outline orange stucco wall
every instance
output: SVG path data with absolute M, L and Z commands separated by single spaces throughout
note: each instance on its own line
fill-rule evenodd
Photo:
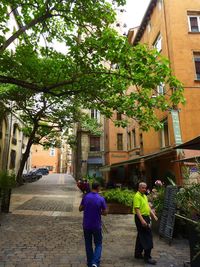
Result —
M 174 74 L 183 84 L 184 88 L 185 88 L 184 95 L 186 99 L 186 105 L 179 105 L 178 107 L 180 110 L 179 117 L 182 137 L 182 141 L 184 142 L 197 136 L 200 134 L 200 115 L 199 117 L 200 109 L 200 81 L 195 81 L 195 68 L 193 60 L 193 52 L 200 51 L 200 33 L 190 33 L 189 30 L 187 12 L 194 11 L 200 12 L 200 7 L 199 0 L 175 0 L 164 0 L 162 8 L 159 9 L 158 5 L 154 8 L 150 18 L 151 30 L 146 29 L 141 39 L 141 43 L 146 43 L 151 47 L 160 32 L 162 36 L 162 54 L 169 58 L 171 67 Z M 160 150 L 160 139 L 159 134 L 152 130 L 147 133 L 143 133 L 144 143 L 144 154 L 146 154 Z M 171 114 L 169 113 L 159 113 L 160 119 L 166 118 L 168 119 L 170 140 L 170 146 L 175 144 Z
M 57 173 L 61 172 L 60 171 L 60 150 L 56 148 L 54 149 L 55 153 L 54 155 L 50 155 L 50 149 L 46 150 L 41 146 L 39 145 L 33 145 L 31 151 L 31 168 L 38 167 L 43 167 L 52 166 L 52 171 L 50 168 L 50 172 Z

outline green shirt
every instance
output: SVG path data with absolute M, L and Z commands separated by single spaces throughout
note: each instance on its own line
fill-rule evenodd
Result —
M 134 199 L 134 205 L 133 203 L 134 209 L 134 214 L 135 212 L 135 208 L 138 208 L 140 211 L 141 215 L 149 216 L 150 214 L 150 208 L 147 197 L 146 195 L 139 192 L 139 191 L 135 194 Z

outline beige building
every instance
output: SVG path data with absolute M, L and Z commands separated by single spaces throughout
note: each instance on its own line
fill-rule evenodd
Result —
M 28 140 L 21 130 L 23 123 L 12 114 L 5 114 L 0 120 L 0 170 L 9 170 L 13 171 L 17 174 L 19 167 L 22 154 L 25 152 L 26 145 Z M 25 171 L 29 170 L 30 167 L 29 160 L 28 160 L 25 167 Z
M 75 178 L 78 179 L 88 176 L 94 176 L 98 177 L 102 176 L 101 172 L 99 171 L 100 167 L 104 164 L 104 139 L 103 130 L 104 120 L 99 111 L 95 109 L 85 111 L 91 118 L 96 119 L 99 124 L 102 125 L 102 129 L 100 129 L 101 135 L 96 135 L 86 130 L 79 124 L 75 125 L 74 133 L 76 137 L 76 147 L 73 153 L 73 173 Z

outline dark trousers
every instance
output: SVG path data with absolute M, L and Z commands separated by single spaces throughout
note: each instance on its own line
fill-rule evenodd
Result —
M 102 248 L 102 234 L 101 229 L 97 230 L 90 230 L 84 229 L 85 246 L 86 250 L 87 262 L 88 267 L 90 267 L 93 265 L 91 264 L 95 264 L 99 267 L 100 263 Z M 94 239 L 94 243 L 95 247 L 93 251 L 93 241 Z
M 135 246 L 135 256 L 141 256 L 144 250 L 144 259 L 148 259 L 151 258 L 151 250 L 153 247 L 153 243 L 152 232 L 150 227 L 143 227 L 137 215 L 135 215 L 135 222 L 137 229 L 137 234 Z M 143 216 L 144 220 L 149 224 L 150 224 L 150 217 L 148 216 Z

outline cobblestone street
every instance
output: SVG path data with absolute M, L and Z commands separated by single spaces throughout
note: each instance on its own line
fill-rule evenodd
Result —
M 86 261 L 82 228 L 82 213 L 78 213 L 78 208 L 81 198 L 81 193 L 77 188 L 74 180 L 70 175 L 51 175 L 45 176 L 37 182 L 27 184 L 13 190 L 11 202 L 10 214 L 2 214 L 0 219 L 1 223 L 0 232 L 0 267 L 57 267 L 86 267 Z M 145 264 L 140 260 L 135 260 L 133 256 L 135 237 L 136 233 L 132 215 L 109 215 L 103 219 L 105 227 L 104 234 L 102 262 L 101 267 L 131 267 L 150 266 Z M 187 240 L 174 240 L 170 247 L 166 242 L 156 237 L 154 239 L 155 247 L 153 251 L 153 256 L 157 259 L 159 267 L 183 267 L 183 262 L 189 259 L 189 250 Z

